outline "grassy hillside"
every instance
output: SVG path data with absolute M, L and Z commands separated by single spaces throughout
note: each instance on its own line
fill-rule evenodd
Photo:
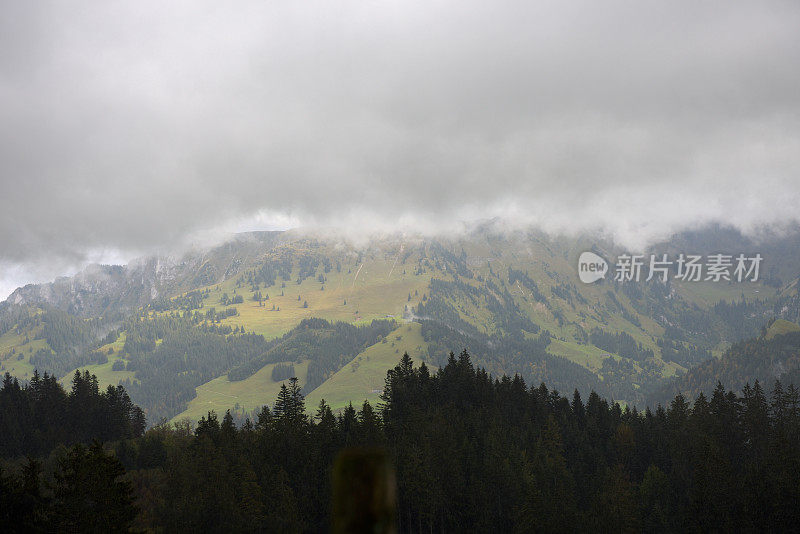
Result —
M 279 364 L 268 364 L 253 375 L 244 380 L 231 382 L 226 375 L 216 378 L 196 388 L 197 397 L 189 403 L 187 410 L 174 417 L 173 422 L 185 419 L 196 421 L 210 411 L 214 411 L 221 415 L 228 409 L 244 412 L 250 412 L 264 405 L 273 405 L 282 385 L 288 381 L 272 381 L 272 369 Z M 305 361 L 301 363 L 293 363 L 300 385 L 304 383 L 309 361 Z
M 380 401 L 379 397 L 383 390 L 386 372 L 397 365 L 403 354 L 407 352 L 416 362 L 420 362 L 427 348 L 427 344 L 421 337 L 419 324 L 412 322 L 404 325 L 391 333 L 383 342 L 372 345 L 308 395 L 306 401 L 307 409 L 312 413 L 323 399 L 335 410 L 342 409 L 351 401 L 355 407 L 367 400 L 374 406 Z
M 16 330 L 10 330 L 0 337 L 0 372 L 4 373 L 7 372 L 16 377 L 23 379 L 27 379 L 32 376 L 34 368 L 30 363 L 30 357 L 39 350 L 49 348 L 45 340 L 36 338 L 41 334 L 41 327 L 24 332 L 16 333 Z
M 382 342 L 369 347 L 307 396 L 307 410 L 312 414 L 323 397 L 335 410 L 343 409 L 349 402 L 359 404 L 366 400 L 377 405 L 387 371 L 395 366 L 404 352 L 408 352 L 415 360 L 420 361 L 427 345 L 421 337 L 419 323 L 408 323 L 395 330 Z M 176 421 L 186 418 L 195 420 L 212 410 L 222 414 L 227 408 L 247 413 L 264 405 L 273 405 L 283 381 L 272 381 L 271 374 L 276 364 L 268 364 L 253 375 L 242 381 L 231 381 L 225 376 L 219 377 L 196 388 L 197 396 L 189 405 L 188 409 L 172 419 Z M 293 364 L 301 387 L 305 383 L 308 361 Z
M 258 291 L 269 298 L 261 304 L 252 300 L 253 292 L 235 279 L 207 288 L 211 291 L 203 301 L 203 308 L 235 308 L 239 314 L 222 320 L 221 324 L 242 325 L 247 329 L 271 339 L 287 332 L 304 318 L 315 317 L 354 323 L 365 322 L 378 318 L 403 316 L 405 306 L 414 304 L 413 300 L 408 302 L 408 294 L 423 294 L 432 276 L 424 275 L 403 274 L 403 269 L 391 269 L 393 261 L 378 259 L 362 262 L 360 273 L 357 267 L 341 273 L 334 271 L 325 275 L 325 282 L 320 282 L 315 278 L 307 278 L 299 284 L 292 280 L 279 282 L 274 286 L 265 288 L 261 286 Z M 244 303 L 222 306 L 221 299 L 225 293 L 230 297 L 242 295 Z
M 557 340 L 552 340 L 547 349 L 548 352 L 554 355 L 563 357 L 585 367 L 591 371 L 595 372 L 599 372 L 602 367 L 602 361 L 609 357 L 609 353 L 591 345 L 579 344 L 574 342 Z
M 575 266 L 580 252 L 593 249 L 612 261 L 621 250 L 599 239 L 551 237 L 536 233 L 499 234 L 480 230 L 466 237 L 448 240 L 394 237 L 357 245 L 338 240 L 313 238 L 296 233 L 245 236 L 165 270 L 176 279 L 157 279 L 158 298 L 138 311 L 144 316 L 163 319 L 186 314 L 194 315 L 196 328 L 226 337 L 245 331 L 263 335 L 268 340 L 279 338 L 310 317 L 362 325 L 379 318 L 396 318 L 401 328 L 330 375 L 326 370 L 323 383 L 308 396 L 310 410 L 323 397 L 338 409 L 350 401 L 376 400 L 386 372 L 406 350 L 415 358 L 430 348 L 421 338 L 419 321 L 458 323 L 450 327 L 472 329 L 483 338 L 477 346 L 491 346 L 490 340 L 521 335 L 532 342 L 546 331 L 551 335 L 545 352 L 584 367 L 617 398 L 633 396 L 667 378 L 682 374 L 700 360 L 675 361 L 662 358 L 664 342 L 678 348 L 668 354 L 721 354 L 737 340 L 756 334 L 777 308 L 778 299 L 796 298 L 797 288 L 791 280 L 784 285 L 719 283 L 616 284 L 609 280 L 585 286 L 577 279 Z M 280 384 L 271 382 L 271 363 L 239 383 L 227 381 L 226 365 L 216 365 L 186 387 L 198 395 L 178 417 L 203 415 L 210 407 L 218 411 L 237 406 L 248 410 L 273 401 Z M 7 371 L 25 380 L 32 373 L 31 355 L 49 346 L 40 324 L 26 329 L 6 328 L 0 338 L 0 372 Z M 136 378 L 133 371 L 112 371 L 115 361 L 131 359 L 124 351 L 125 332 L 114 344 L 84 347 L 79 350 L 109 353 L 107 363 L 81 366 L 97 375 L 103 385 Z M 596 330 L 626 334 L 653 358 L 640 361 L 593 346 L 588 338 Z M 512 363 L 499 361 L 490 371 L 512 373 L 547 368 L 516 354 Z M 437 299 L 436 315 L 424 318 L 415 316 L 417 309 Z M 68 381 L 73 371 L 64 365 L 59 373 Z M 434 289 L 437 280 L 451 285 Z M 118 280 L 136 279 L 119 274 Z M 446 347 L 457 352 L 462 346 Z M 261 293 L 261 303 L 252 297 Z M 468 334 L 463 344 L 471 345 Z
M 105 389 L 109 385 L 115 386 L 128 379 L 135 380 L 135 373 L 127 370 L 114 371 L 113 366 L 115 362 L 122 359 L 124 364 L 123 353 L 123 348 L 125 341 L 125 335 L 123 334 L 113 343 L 103 345 L 97 350 L 108 354 L 108 363 L 82 366 L 75 370 L 86 371 L 97 376 L 99 385 L 101 389 Z M 75 369 L 63 376 L 60 381 L 68 390 L 71 385 Z
M 765 337 L 768 341 L 777 336 L 800 331 L 800 326 L 787 320 L 777 319 L 771 324 L 767 330 Z

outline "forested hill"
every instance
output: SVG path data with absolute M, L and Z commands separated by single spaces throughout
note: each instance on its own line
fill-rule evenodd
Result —
M 800 402 L 797 388 L 778 386 L 769 394 L 758 384 L 746 385 L 741 396 L 720 386 L 710 397 L 700 396 L 692 403 L 678 395 L 667 407 L 641 412 L 611 404 L 596 394 L 565 396 L 543 385 L 529 386 L 519 377 L 494 378 L 474 364 L 464 352 L 435 372 L 405 356 L 387 375 L 382 404 L 377 408 L 365 402 L 357 411 L 350 405 L 337 417 L 323 401 L 309 417 L 297 380 L 282 388 L 273 409 L 265 407 L 256 418 L 237 429 L 229 412 L 220 422 L 215 413 L 202 418 L 194 429 L 159 425 L 140 437 L 114 444 L 115 455 L 129 472 L 125 478 L 101 449 L 76 449 L 60 462 L 53 487 L 45 483 L 49 475 L 30 463 L 17 473 L 0 474 L 0 528 L 88 529 L 223 532 L 325 532 L 331 525 L 331 467 L 342 449 L 362 446 L 385 451 L 396 473 L 397 511 L 387 516 L 403 532 L 595 532 L 780 531 L 800 522 Z
M 713 358 L 699 364 L 684 375 L 673 380 L 655 392 L 650 399 L 650 405 L 667 402 L 677 394 L 681 394 L 689 398 L 695 398 L 702 393 L 709 397 L 720 382 L 736 391 L 741 391 L 746 384 L 752 384 L 757 381 L 770 386 L 778 380 L 788 385 L 792 383 L 800 387 L 800 326 L 784 320 L 776 320 L 767 325 L 760 336 L 736 343 L 719 358 Z
M 196 418 L 210 409 L 246 414 L 271 401 L 291 368 L 306 395 L 331 398 L 334 409 L 341 410 L 350 402 L 377 401 L 385 373 L 404 351 L 433 368 L 445 365 L 450 351 L 468 348 L 475 362 L 497 376 L 518 374 L 529 383 L 545 382 L 560 390 L 596 391 L 603 396 L 641 406 L 668 382 L 729 349 L 733 343 L 753 337 L 772 316 L 795 321 L 800 317 L 798 232 L 757 243 L 737 232 L 713 227 L 676 236 L 652 248 L 652 253 L 764 253 L 758 282 L 685 282 L 675 279 L 620 283 L 609 279 L 586 285 L 577 278 L 577 257 L 591 249 L 611 261 L 626 250 L 597 236 L 550 236 L 534 231 L 505 231 L 489 223 L 458 237 L 436 238 L 400 234 L 360 243 L 294 231 L 244 234 L 214 248 L 169 258 L 149 258 L 124 267 L 94 267 L 72 278 L 19 289 L 0 308 L 0 371 L 28 381 L 36 368 L 66 383 L 77 368 L 98 376 L 101 386 L 123 384 L 133 400 L 147 411 L 148 420 Z

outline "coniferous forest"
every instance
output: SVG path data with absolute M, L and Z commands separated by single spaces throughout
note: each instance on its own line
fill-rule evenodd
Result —
M 130 404 L 122 387 L 99 393 L 91 376 L 76 375 L 70 394 L 49 376 L 23 387 L 7 377 L 0 392 L 3 468 L 0 478 L 0 531 L 82 531 L 325 532 L 331 527 L 331 474 L 335 458 L 344 448 L 384 449 L 397 476 L 395 524 L 401 532 L 606 532 L 772 531 L 796 528 L 800 512 L 800 396 L 795 386 L 746 384 L 740 396 L 719 384 L 710 397 L 701 394 L 691 402 L 679 395 L 667 406 L 641 412 L 610 403 L 596 394 L 565 396 L 543 384 L 529 387 L 520 377 L 495 379 L 473 364 L 465 351 L 434 374 L 406 356 L 387 375 L 381 406 L 349 407 L 336 416 L 323 400 L 310 417 L 296 379 L 283 386 L 275 403 L 238 426 L 229 412 L 221 420 L 212 412 L 194 427 L 157 425 L 143 434 L 141 412 Z M 41 410 L 47 404 L 63 417 L 44 419 Z M 29 414 L 30 426 L 13 426 L 20 413 Z

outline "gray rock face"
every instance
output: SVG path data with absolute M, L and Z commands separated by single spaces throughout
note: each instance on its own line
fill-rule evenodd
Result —
M 208 250 L 197 250 L 186 253 L 180 258 L 161 256 L 136 259 L 126 266 L 112 265 L 90 265 L 74 276 L 58 278 L 52 282 L 41 284 L 30 284 L 15 290 L 8 298 L 8 302 L 25 305 L 47 305 L 85 317 L 102 315 L 111 311 L 135 309 L 161 297 L 167 297 L 202 286 L 220 282 L 235 275 L 279 241 L 282 232 L 258 232 L 238 235 L 228 242 Z

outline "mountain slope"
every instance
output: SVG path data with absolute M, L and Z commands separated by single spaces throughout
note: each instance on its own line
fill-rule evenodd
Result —
M 121 310 L 131 311 L 163 297 L 169 297 L 186 290 L 204 286 L 224 280 L 236 274 L 242 266 L 247 264 L 265 248 L 273 246 L 285 237 L 282 232 L 259 232 L 235 235 L 229 242 L 207 250 L 189 252 L 178 258 L 164 257 L 141 258 L 125 266 L 91 265 L 73 277 L 61 277 L 50 283 L 42 284 L 30 284 L 15 290 L 8 298 L 8 302 L 20 305 L 47 306 L 85 317 L 95 316 Z
M 685 374 L 655 391 L 650 400 L 654 404 L 658 403 L 667 404 L 676 394 L 682 394 L 688 398 L 696 398 L 701 392 L 709 398 L 719 381 L 728 389 L 739 392 L 747 384 L 753 385 L 758 380 L 764 388 L 771 390 L 775 380 L 780 380 L 786 385 L 793 383 L 800 388 L 797 374 L 800 369 L 800 326 L 784 320 L 773 321 L 764 331 L 761 336 L 736 343 L 719 358 L 713 358 L 694 367 Z
M 800 313 L 796 280 L 774 285 L 799 270 L 782 260 L 794 261 L 794 235 L 772 239 L 764 249 L 766 278 L 756 283 L 668 282 L 617 283 L 610 279 L 587 285 L 578 280 L 576 268 L 579 253 L 590 249 L 611 261 L 625 250 L 596 236 L 551 237 L 535 232 L 498 232 L 489 224 L 459 238 L 440 239 L 395 235 L 359 244 L 295 232 L 253 233 L 239 236 L 213 249 L 188 253 L 179 261 L 154 258 L 128 266 L 89 269 L 72 279 L 18 289 L 0 309 L 0 369 L 27 378 L 35 367 L 66 377 L 77 367 L 98 370 L 105 381 L 128 381 L 134 401 L 148 408 L 150 417 L 175 417 L 197 398 L 207 399 L 202 384 L 227 384 L 230 373 L 249 365 L 242 379 L 257 375 L 264 386 L 264 368 L 287 358 L 264 356 L 278 340 L 312 317 L 364 326 L 377 319 L 394 320 L 418 330 L 422 340 L 420 358 L 441 367 L 450 351 L 469 349 L 475 362 L 495 375 L 519 373 L 529 383 L 544 381 L 562 391 L 594 389 L 616 399 L 640 404 L 666 381 L 724 351 L 737 341 L 754 335 L 772 315 L 794 320 Z M 365 354 L 362 349 L 335 355 L 336 364 L 315 377 L 312 387 L 343 403 L 348 395 L 361 402 L 365 387 L 384 372 L 373 363 L 394 367 L 387 353 L 369 365 L 350 365 Z M 712 253 L 718 241 L 729 251 L 755 251 L 753 240 L 713 227 L 705 234 L 679 235 L 652 251 Z M 297 364 L 308 358 L 291 356 Z

